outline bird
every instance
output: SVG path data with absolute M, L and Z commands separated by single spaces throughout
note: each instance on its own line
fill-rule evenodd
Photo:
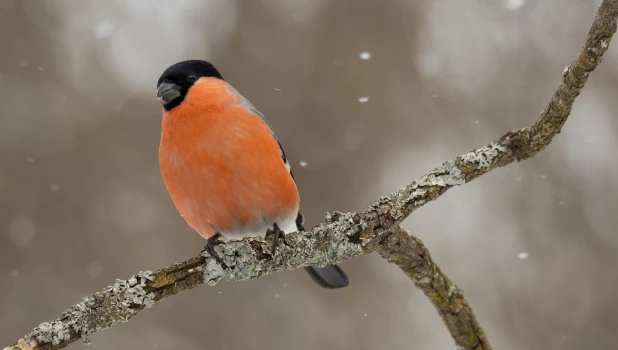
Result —
M 303 230 L 304 219 L 299 210 L 300 199 L 298 189 L 287 158 L 272 126 L 260 111 L 224 79 L 219 71 L 211 62 L 200 60 L 187 60 L 172 65 L 163 72 L 157 83 L 157 97 L 162 106 L 162 126 L 159 150 L 159 165 L 164 184 L 180 214 L 190 227 L 207 240 L 206 248 L 212 248 L 218 241 L 265 235 L 267 231 L 285 234 Z M 346 287 L 350 280 L 338 265 L 328 265 L 324 267 L 310 266 L 305 268 L 313 280 L 322 287 L 332 289 Z

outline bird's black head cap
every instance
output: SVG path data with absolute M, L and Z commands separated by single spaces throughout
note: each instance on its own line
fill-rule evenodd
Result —
M 168 111 L 179 105 L 184 99 L 190 87 L 201 77 L 213 77 L 223 80 L 222 76 L 212 63 L 206 61 L 196 60 L 189 60 L 177 63 L 171 66 L 164 71 L 157 83 L 157 96 L 164 108 Z

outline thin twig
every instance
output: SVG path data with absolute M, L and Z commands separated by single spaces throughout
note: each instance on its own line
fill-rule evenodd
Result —
M 615 31 L 618 14 L 618 0 L 603 0 L 579 57 L 564 72 L 562 82 L 538 121 L 530 127 L 508 132 L 497 141 L 444 163 L 396 193 L 380 199 L 365 211 L 358 213 L 333 213 L 307 233 L 289 233 L 275 255 L 271 254 L 272 242 L 260 237 L 229 242 L 215 247 L 226 267 L 223 267 L 206 253 L 155 272 L 142 272 L 126 280 L 117 280 L 114 285 L 85 298 L 83 302 L 72 306 L 54 321 L 43 323 L 5 350 L 60 349 L 79 339 L 87 341 L 89 335 L 127 321 L 141 310 L 151 306 L 169 296 L 205 283 L 213 285 L 222 280 L 236 281 L 256 278 L 279 271 L 311 265 L 323 266 L 328 263 L 340 262 L 372 250 L 385 237 L 386 247 L 395 238 L 402 240 L 402 235 L 385 235 L 415 210 L 445 193 L 449 188 L 467 183 L 496 168 L 531 157 L 545 148 L 560 131 L 570 113 L 573 103 L 593 70 L 599 65 Z M 490 349 L 486 339 L 471 311 L 453 313 L 460 301 L 462 310 L 469 310 L 456 286 L 449 298 L 448 292 L 453 285 L 441 274 L 432 287 L 440 298 L 450 304 L 440 304 L 438 310 L 458 345 L 465 349 Z M 422 286 L 423 279 L 415 280 L 415 269 L 408 269 L 404 263 L 401 267 L 431 299 L 434 292 Z M 396 258 L 397 252 L 378 248 L 383 255 Z M 460 337 L 466 334 L 474 334 L 475 338 L 466 343 Z M 420 241 L 411 236 L 405 243 L 418 245 Z M 450 305 L 453 295 L 455 304 Z

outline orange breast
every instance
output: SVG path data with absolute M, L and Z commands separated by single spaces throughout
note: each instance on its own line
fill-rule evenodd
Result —
M 267 125 L 261 118 L 239 104 L 241 99 L 231 92 L 224 82 L 211 78 L 202 78 L 189 91 L 183 103 L 168 113 L 164 113 L 162 134 L 159 153 L 160 168 L 164 182 L 179 212 L 191 227 L 206 239 L 217 233 L 237 236 L 253 229 L 259 230 L 266 223 L 272 223 L 295 214 L 298 210 L 299 198 L 297 187 L 282 159 L 278 144 Z M 255 236 L 266 232 L 254 232 Z

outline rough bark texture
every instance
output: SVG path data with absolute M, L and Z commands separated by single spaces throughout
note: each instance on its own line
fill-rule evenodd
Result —
M 339 262 L 375 249 L 388 259 L 398 264 L 402 269 L 429 298 L 440 314 L 460 349 L 491 349 L 486 338 L 461 292 L 440 270 L 430 258 L 427 250 L 418 239 L 407 235 L 398 228 L 399 223 L 419 207 L 437 198 L 454 186 L 465 184 L 496 168 L 531 157 L 545 148 L 560 131 L 570 113 L 573 103 L 593 70 L 599 65 L 615 31 L 618 14 L 618 0 L 604 0 L 591 27 L 588 38 L 577 59 L 564 72 L 562 82 L 538 121 L 530 127 L 508 132 L 497 141 L 448 161 L 396 193 L 380 199 L 362 213 L 330 213 L 324 221 L 305 233 L 294 233 L 287 235 L 277 248 L 276 254 L 271 254 L 272 238 L 255 238 L 229 242 L 215 247 L 222 264 L 206 253 L 155 272 L 141 272 L 125 280 L 117 280 L 114 284 L 72 306 L 54 321 L 43 323 L 4 350 L 60 349 L 79 339 L 87 341 L 89 335 L 127 321 L 144 308 L 151 307 L 164 298 L 205 283 L 213 285 L 223 280 L 234 281 L 256 278 L 283 270 Z
M 398 265 L 402 270 L 429 299 L 436 309 L 454 339 L 458 349 L 490 350 L 491 348 L 484 332 L 478 323 L 470 306 L 464 298 L 463 291 L 459 288 L 446 276 L 432 259 L 428 250 L 421 240 L 411 235 L 402 228 L 394 227 L 373 249 L 390 262 Z

